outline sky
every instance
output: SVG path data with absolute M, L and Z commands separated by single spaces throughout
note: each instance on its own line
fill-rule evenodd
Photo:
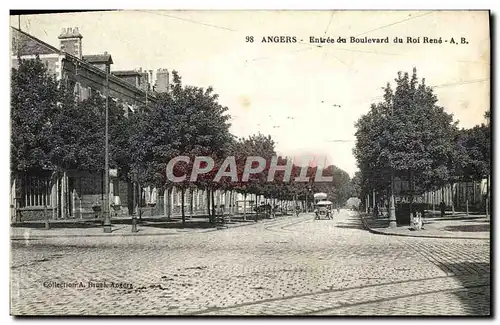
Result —
M 113 58 L 112 70 L 149 69 L 165 68 L 178 71 L 186 84 L 204 87 L 213 86 L 221 104 L 228 107 L 232 125 L 232 134 L 242 137 L 257 133 L 270 134 L 275 141 L 278 153 L 289 156 L 308 155 L 327 157 L 328 163 L 338 166 L 353 176 L 358 167 L 352 152 L 355 142 L 355 122 L 369 111 L 370 104 L 381 100 L 382 87 L 396 78 L 398 71 L 409 72 L 416 66 L 420 78 L 426 78 L 426 84 L 434 86 L 440 105 L 466 128 L 484 122 L 483 113 L 489 109 L 490 69 L 489 13 L 479 11 L 254 11 L 148 11 L 99 12 L 31 15 L 21 17 L 20 26 L 22 30 L 58 48 L 61 28 L 78 27 L 83 37 L 83 55 L 109 52 Z M 348 38 L 347 44 L 323 44 L 319 47 L 308 42 L 310 37 Z M 461 40 L 464 36 L 469 44 L 422 44 L 423 37 Z M 389 38 L 389 44 L 349 43 L 350 36 L 374 38 Z M 296 36 L 298 43 L 262 43 L 261 39 L 268 36 Z M 395 44 L 391 41 L 396 37 L 420 37 L 420 44 Z M 18 28 L 18 17 L 11 17 L 10 25 Z M 254 42 L 246 42 L 248 36 L 253 36 Z

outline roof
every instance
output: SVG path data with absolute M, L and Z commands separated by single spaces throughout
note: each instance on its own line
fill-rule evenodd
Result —
M 321 193 L 315 193 L 314 196 L 315 199 L 322 199 L 320 198 L 326 199 L 328 195 L 325 193 L 319 192 Z
M 52 53 L 62 55 L 64 55 L 66 60 L 73 60 L 80 63 L 88 69 L 96 74 L 105 75 L 106 72 L 90 64 L 100 61 L 89 61 L 96 57 L 108 57 L 111 63 L 113 62 L 110 54 L 89 55 L 83 56 L 83 60 L 71 54 L 64 52 L 53 46 L 44 42 L 39 39 L 16 28 L 11 26 L 14 38 L 21 38 L 21 42 L 16 41 L 12 49 L 12 55 L 16 55 L 19 54 L 20 56 L 42 54 L 48 54 Z M 121 79 L 117 76 L 110 74 L 110 79 L 109 80 L 125 87 L 139 94 L 145 94 L 144 90 L 125 80 Z M 154 94 L 147 96 L 152 99 L 155 98 Z
M 112 71 L 111 74 L 118 76 L 131 76 L 142 75 L 139 71 L 131 70 L 123 70 L 119 71 Z
M 105 54 L 88 55 L 84 55 L 82 59 L 90 63 L 107 63 L 112 64 L 113 62 L 112 58 L 110 54 L 105 53 Z
M 27 55 L 33 55 L 40 54 L 38 55 L 49 54 L 60 54 L 60 50 L 14 27 L 11 27 L 13 34 L 13 39 L 14 43 L 12 49 L 13 55 L 18 55 L 22 56 Z

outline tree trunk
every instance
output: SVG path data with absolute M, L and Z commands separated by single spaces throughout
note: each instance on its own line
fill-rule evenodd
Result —
M 454 183 L 451 183 L 450 185 L 451 201 L 452 215 L 455 215 L 455 190 Z
M 189 193 L 190 210 L 190 219 L 192 219 L 194 213 L 193 208 L 193 203 L 194 189 L 192 188 L 190 188 Z
M 163 216 L 168 219 L 168 202 L 170 198 L 168 195 L 168 189 L 166 185 L 165 186 L 165 190 L 163 192 Z
M 174 188 L 170 187 L 167 192 L 168 194 L 167 203 L 168 201 L 167 212 L 167 219 L 170 220 L 171 220 L 172 216 L 172 201 L 173 189 Z
M 185 200 L 184 194 L 185 196 L 185 188 L 183 187 L 181 187 L 181 211 L 182 223 L 185 224 L 185 212 L 184 208 Z
M 488 174 L 486 185 L 486 211 L 486 217 L 489 221 L 490 216 L 489 209 L 490 194 L 489 187 L 489 180 L 490 176 Z
M 213 188 L 211 191 L 211 199 L 212 213 L 212 217 L 215 222 L 216 214 L 215 197 L 215 194 Z
M 413 212 L 413 174 L 411 170 L 409 172 L 409 183 L 410 201 L 409 206 L 410 216 Z
M 142 188 L 139 183 L 137 183 L 139 196 L 139 220 L 143 221 L 142 220 Z
M 475 204 L 476 204 L 476 182 L 474 181 L 472 182 L 473 188 L 473 198 L 472 203 Z
M 435 191 L 433 191 L 432 194 L 431 198 L 432 202 L 432 207 L 433 213 L 434 215 L 435 209 Z
M 59 219 L 60 213 L 60 178 L 58 173 L 56 180 L 56 214 L 55 219 Z
M 210 203 L 210 190 L 208 187 L 206 190 L 206 205 L 208 216 L 209 219 L 211 223 L 213 222 L 211 214 Z
M 247 194 L 245 191 L 244 195 L 243 206 L 243 213 L 244 221 L 246 221 L 246 202 Z
M 230 190 L 228 195 L 226 195 L 225 199 L 228 199 L 225 202 L 225 211 L 227 211 L 228 215 L 228 222 L 231 223 L 231 215 L 232 217 L 231 208 L 231 204 L 232 190 Z

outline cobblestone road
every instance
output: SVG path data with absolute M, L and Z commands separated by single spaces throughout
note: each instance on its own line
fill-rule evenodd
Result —
M 27 241 L 12 241 L 11 268 L 11 313 L 15 315 L 217 315 L 488 315 L 490 311 L 490 242 L 485 240 L 439 239 L 383 236 L 371 234 L 363 229 L 358 218 L 343 209 L 333 220 L 313 220 L 312 215 L 285 217 L 249 226 L 206 233 L 196 233 L 167 236 L 52 238 Z M 97 286 L 101 283 L 126 283 L 133 287 L 105 288 L 88 287 L 90 282 Z

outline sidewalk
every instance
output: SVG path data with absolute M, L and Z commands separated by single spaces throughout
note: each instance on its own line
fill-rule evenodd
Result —
M 92 220 L 72 220 L 50 221 L 51 229 L 45 230 L 43 222 L 29 222 L 11 225 L 10 230 L 10 236 L 11 240 L 26 240 L 42 238 L 85 237 L 133 236 L 148 236 L 175 235 L 195 233 L 202 233 L 256 224 L 252 216 L 248 215 L 245 222 L 242 216 L 237 216 L 231 217 L 231 222 L 227 222 L 223 225 L 218 225 L 210 224 L 207 218 L 186 218 L 186 222 L 184 226 L 179 218 L 174 218 L 170 220 L 159 217 L 153 217 L 143 218 L 142 224 L 138 218 L 137 228 L 138 232 L 132 234 L 131 218 L 116 218 L 112 219 L 112 233 L 104 233 L 102 224 L 98 221 Z M 275 220 L 282 217 L 272 219 L 259 219 L 259 223 Z
M 411 230 L 409 226 L 399 226 L 395 228 L 388 228 L 389 221 L 388 218 L 374 218 L 370 215 L 360 214 L 360 216 L 366 229 L 373 233 L 378 234 L 398 236 L 419 237 L 458 239 L 471 239 L 490 240 L 490 223 L 484 215 L 466 216 L 467 215 L 446 216 L 443 218 L 425 218 L 423 228 L 419 231 Z

